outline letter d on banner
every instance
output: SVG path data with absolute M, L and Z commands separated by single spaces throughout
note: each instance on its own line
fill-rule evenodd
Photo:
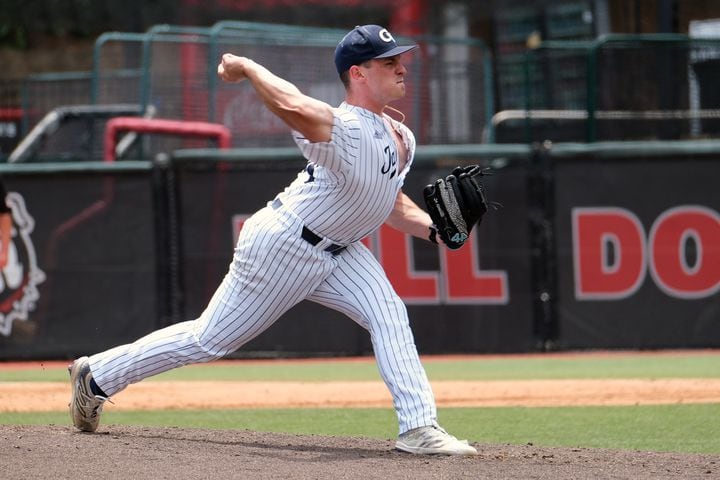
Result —
M 633 294 L 644 281 L 646 257 L 645 235 L 641 222 L 632 212 L 621 208 L 603 207 L 605 208 L 579 207 L 572 210 L 572 217 L 575 294 L 577 299 L 607 300 L 625 298 Z

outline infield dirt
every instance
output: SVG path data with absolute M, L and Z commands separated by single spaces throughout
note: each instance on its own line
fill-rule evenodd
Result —
M 380 382 L 354 382 L 166 381 L 146 381 L 131 386 L 112 398 L 115 404 L 106 404 L 107 411 L 119 410 L 166 409 L 290 408 L 295 407 L 313 408 L 392 407 L 391 399 L 386 387 Z M 689 403 L 720 403 L 720 379 L 624 379 L 620 380 L 534 380 L 512 381 L 437 381 L 432 384 L 439 407 L 505 406 L 643 405 Z M 65 410 L 69 395 L 69 384 L 58 382 L 0 382 L 0 412 L 23 412 Z
M 259 432 L 117 426 L 104 427 L 102 433 L 88 434 L 80 433 L 67 426 L 0 426 L 0 439 L 4 445 L 2 478 L 39 480 L 58 479 L 107 478 L 119 480 L 158 479 L 326 479 L 395 480 L 412 479 L 537 479 L 541 480 L 590 479 L 711 479 L 720 476 L 720 457 L 707 455 L 622 451 L 576 448 L 547 448 L 530 445 L 519 446 L 475 444 L 480 454 L 474 457 L 416 456 L 394 451 L 392 440 L 296 435 Z
M 408 455 L 394 450 L 394 440 L 218 430 L 103 425 L 97 434 L 83 434 L 68 426 L 0 426 L 0 440 L 3 446 L 1 479 L 77 479 L 81 478 L 144 479 L 388 479 L 527 479 L 554 480 L 577 479 L 720 479 L 720 456 L 578 448 L 475 444 L 480 454 L 475 457 L 433 457 Z M 432 381 L 439 406 L 505 406 L 622 405 L 676 403 L 720 403 L 720 379 L 627 379 L 623 380 L 546 380 L 461 382 L 457 381 Z M 106 404 L 106 410 L 185 408 L 323 407 L 392 407 L 385 385 L 379 382 L 206 382 L 148 381 L 133 385 L 113 398 L 115 405 Z M 0 382 L 0 412 L 66 410 L 69 396 L 68 382 Z M 7 369 L 25 367 L 4 365 Z

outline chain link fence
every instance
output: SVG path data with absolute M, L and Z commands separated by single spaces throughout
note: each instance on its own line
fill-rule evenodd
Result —
M 2 79 L 0 82 L 0 160 L 6 156 L 14 147 L 18 143 L 21 136 L 21 127 L 23 116 L 23 112 L 20 107 L 21 101 L 21 97 L 22 81 L 15 79 Z
M 342 30 L 244 22 L 223 21 L 209 28 L 157 25 L 143 34 L 110 32 L 98 37 L 95 46 L 92 72 L 61 76 L 52 74 L 24 81 L 23 105 L 25 134 L 55 107 L 76 104 L 139 104 L 144 111 L 152 110 L 156 118 L 222 123 L 233 131 L 233 147 L 279 147 L 293 145 L 287 126 L 265 109 L 248 84 L 226 84 L 217 79 L 216 68 L 222 53 L 229 52 L 253 58 L 279 76 L 296 84 L 303 92 L 337 106 L 344 97 L 344 89 L 335 70 L 333 59 L 334 48 L 346 32 Z M 419 142 L 424 144 L 481 143 L 493 110 L 492 71 L 490 56 L 484 45 L 478 40 L 419 37 L 397 39 L 403 42 L 416 42 L 421 48 L 406 57 L 408 92 L 406 98 L 393 105 L 404 113 Z M 209 145 L 200 140 L 154 136 L 140 141 L 133 154 L 143 158 L 180 148 L 202 148 Z M 59 140 L 54 144 L 43 145 L 46 154 L 64 156 L 65 140 Z M 103 146 L 96 144 L 81 148 L 86 152 L 99 152 Z M 68 143 L 83 136 L 72 130 L 66 135 Z M 100 142 L 103 136 L 92 134 L 93 141 Z
M 696 39 L 681 35 L 610 35 L 591 41 L 549 41 L 540 43 L 539 48 L 504 53 L 514 56 L 511 63 L 499 51 L 494 59 L 482 41 L 465 38 L 428 37 L 398 38 L 400 42 L 416 42 L 421 48 L 406 56 L 408 96 L 393 105 L 404 113 L 420 144 L 524 143 L 547 140 L 584 142 L 626 140 L 717 138 L 720 133 L 720 97 L 715 86 L 720 78 L 720 40 Z M 334 105 L 341 103 L 345 93 L 334 67 L 333 50 L 346 31 L 331 29 L 232 21 L 222 21 L 208 28 L 158 25 L 143 33 L 108 32 L 96 39 L 92 72 L 41 75 L 24 79 L 20 85 L 4 82 L 0 96 L 2 112 L 22 117 L 13 128 L 23 136 L 49 111 L 59 106 L 129 104 L 138 105 L 141 112 L 158 118 L 222 123 L 233 132 L 233 148 L 264 148 L 293 146 L 286 126 L 263 106 L 248 84 L 226 84 L 217 79 L 216 68 L 222 53 L 229 52 L 253 58 L 306 93 Z M 93 125 L 79 124 L 43 146 L 48 156 L 69 157 L 65 151 L 75 146 L 85 155 L 100 159 L 103 119 Z M 211 146 L 201 139 L 139 135 L 125 158 L 149 158 L 160 152 Z
M 544 41 L 537 49 L 527 51 L 521 73 L 524 79 L 523 88 L 516 86 L 512 92 L 501 92 L 503 109 L 494 114 L 491 124 L 493 139 L 500 142 L 563 141 L 669 140 L 712 138 L 720 136 L 720 96 L 716 93 L 720 72 L 720 39 L 691 39 L 683 35 L 610 35 L 591 42 Z

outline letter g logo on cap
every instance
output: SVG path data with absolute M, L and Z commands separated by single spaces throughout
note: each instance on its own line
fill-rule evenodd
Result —
M 389 33 L 387 29 L 383 29 L 378 32 L 379 38 L 388 43 L 393 42 L 394 42 L 394 40 L 393 36 Z

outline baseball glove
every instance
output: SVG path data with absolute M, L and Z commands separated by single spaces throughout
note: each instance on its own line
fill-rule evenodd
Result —
M 474 226 L 479 224 L 488 209 L 484 188 L 478 177 L 490 174 L 487 169 L 482 169 L 477 164 L 463 167 L 456 167 L 448 177 L 439 179 L 424 188 L 423 193 L 428 212 L 434 223 L 431 229 L 430 240 L 436 243 L 438 234 L 449 249 L 459 249 L 468 238 Z

